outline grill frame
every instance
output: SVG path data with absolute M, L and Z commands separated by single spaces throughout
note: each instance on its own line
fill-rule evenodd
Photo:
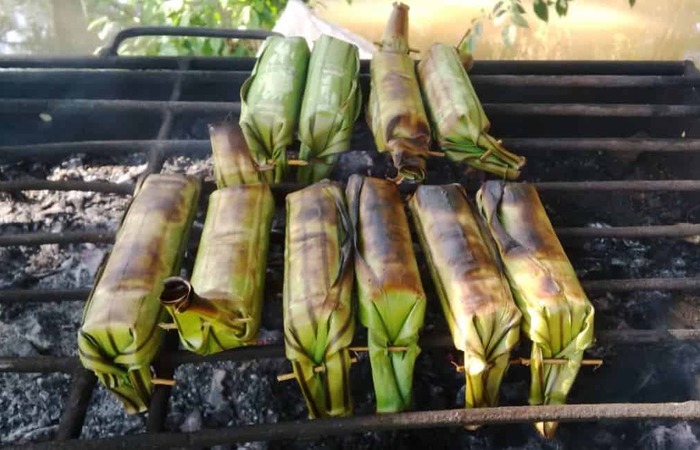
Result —
M 149 412 L 147 434 L 104 439 L 78 440 L 96 381 L 94 375 L 82 368 L 75 357 L 41 357 L 31 358 L 0 358 L 0 372 L 62 372 L 72 374 L 71 388 L 54 441 L 34 446 L 38 448 L 126 448 L 170 445 L 197 447 L 242 441 L 306 438 L 345 433 L 464 425 L 468 423 L 503 423 L 540 421 L 634 420 L 656 418 L 700 420 L 700 400 L 682 403 L 566 405 L 551 407 L 504 407 L 475 410 L 422 411 L 389 415 L 264 424 L 187 433 L 162 433 L 170 387 L 157 385 Z M 184 113 L 239 112 L 240 103 L 180 101 L 183 85 L 190 78 L 228 79 L 233 73 L 237 80 L 252 70 L 254 59 L 159 57 L 116 57 L 117 42 L 105 56 L 80 58 L 0 57 L 0 73 L 0 97 L 5 96 L 2 87 L 34 76 L 39 84 L 47 76 L 90 78 L 91 69 L 106 71 L 113 77 L 167 77 L 173 88 L 167 100 L 13 99 L 0 102 L 0 111 L 61 112 L 91 108 L 96 114 L 105 110 L 150 111 L 160 114 L 160 128 L 153 140 L 93 141 L 0 146 L 0 163 L 27 158 L 41 160 L 60 158 L 78 151 L 91 154 L 148 152 L 147 174 L 160 171 L 167 156 L 181 152 L 200 154 L 209 152 L 209 141 L 170 139 L 175 117 Z M 684 119 L 700 117 L 700 99 L 695 89 L 700 85 L 700 72 L 689 62 L 599 62 L 579 61 L 547 62 L 477 61 L 472 71 L 475 84 L 524 88 L 681 88 L 693 91 L 686 104 L 593 105 L 485 104 L 488 113 L 539 114 L 584 117 L 659 117 Z M 634 152 L 700 154 L 700 139 L 638 138 L 568 138 L 504 138 L 507 147 L 526 147 L 531 151 L 560 151 L 565 156 L 575 151 Z M 552 192 L 625 191 L 654 192 L 663 191 L 700 193 L 700 179 L 679 180 L 552 182 L 537 183 L 538 190 Z M 261 346 L 230 350 L 207 358 L 177 350 L 177 334 L 172 333 L 164 351 L 154 364 L 159 375 L 167 377 L 180 364 L 284 357 L 282 346 Z M 679 238 L 700 235 L 700 224 L 597 228 L 572 227 L 556 229 L 562 239 L 619 238 Z M 602 280 L 583 283 L 587 292 L 629 292 L 643 290 L 700 290 L 700 277 L 679 279 Z M 0 191 L 15 192 L 42 189 L 92 191 L 130 196 L 135 186 L 128 184 L 36 180 L 0 181 Z M 0 235 L 0 246 L 88 242 L 112 243 L 114 234 L 102 230 L 73 232 Z M 700 340 L 700 330 L 630 330 L 596 333 L 600 340 L 621 345 Z M 0 290 L 0 302 L 32 302 L 85 301 L 89 288 L 57 291 Z M 426 349 L 452 347 L 449 335 L 427 335 L 420 344 Z M 290 183 L 274 187 L 277 201 L 301 186 Z M 368 63 L 362 62 L 362 73 L 366 83 Z M 210 182 L 204 189 L 209 193 L 213 188 Z

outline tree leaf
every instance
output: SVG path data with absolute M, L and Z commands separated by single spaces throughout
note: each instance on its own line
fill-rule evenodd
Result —
M 629 0 L 630 7 L 634 7 L 634 6 L 636 2 L 636 0 Z
M 502 37 L 504 42 L 507 47 L 511 47 L 514 43 L 516 39 L 517 35 L 517 26 L 509 25 L 503 28 Z
M 556 5 L 556 11 L 559 16 L 564 16 L 567 14 L 568 10 L 568 0 L 557 0 Z
M 520 14 L 513 14 L 512 19 L 512 23 L 518 27 L 527 28 L 529 27 L 527 20 Z
M 548 7 L 544 0 L 536 0 L 533 7 L 535 14 L 542 20 L 546 22 L 548 22 Z
M 492 14 L 496 14 L 499 9 L 503 6 L 503 1 L 497 1 L 492 10 Z
M 512 7 L 515 13 L 516 12 L 521 14 L 525 14 L 526 12 L 526 11 L 522 5 L 519 3 L 517 2 L 512 4 Z

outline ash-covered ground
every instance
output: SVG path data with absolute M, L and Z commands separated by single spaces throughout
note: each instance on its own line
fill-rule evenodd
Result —
M 415 432 L 371 433 L 310 441 L 240 444 L 230 448 L 313 449 L 358 448 L 589 449 L 700 449 L 700 425 L 683 422 L 637 421 L 561 425 L 556 440 L 547 441 L 539 437 L 530 424 L 486 427 L 472 433 L 458 428 Z M 165 428 L 185 432 L 209 428 L 304 419 L 307 411 L 295 382 L 277 383 L 276 376 L 291 369 L 285 359 L 184 365 L 177 369 Z M 661 346 L 611 346 L 601 341 L 589 354 L 606 359 L 604 366 L 595 371 L 584 367 L 569 399 L 573 403 L 682 401 L 699 396 L 700 347 L 687 342 Z M 574 265 L 582 279 L 697 276 L 700 259 L 694 240 L 655 240 L 589 239 L 564 243 Z M 0 233 L 115 228 L 127 203 L 128 197 L 91 193 L 38 191 L 15 195 L 0 194 Z M 555 226 L 603 226 L 698 221 L 684 194 L 650 194 L 616 193 L 609 197 L 585 193 L 562 198 L 550 193 L 543 196 Z M 56 431 L 70 384 L 69 376 L 58 374 L 0 374 L 0 444 L 35 442 L 50 439 Z M 80 245 L 0 248 L 0 288 L 88 288 L 109 245 Z M 76 355 L 75 338 L 82 311 L 82 303 L 28 304 L 0 304 L 0 356 Z M 700 299 L 692 293 L 645 292 L 641 293 L 593 296 L 599 329 L 697 328 L 700 324 Z M 143 156 L 96 159 L 76 155 L 56 165 L 18 164 L 0 167 L 0 179 L 40 178 L 134 182 L 146 166 Z M 422 353 L 417 363 L 414 387 L 416 410 L 459 408 L 463 403 L 463 376 L 455 372 L 451 362 L 461 360 L 458 353 L 444 350 Z M 118 402 L 99 385 L 92 397 L 82 435 L 83 439 L 145 432 L 145 416 L 127 416 Z M 283 254 L 282 243 L 273 241 L 268 272 L 267 301 L 261 337 L 270 342 L 281 342 L 280 324 L 282 272 L 278 262 Z M 372 414 L 374 405 L 369 362 L 365 356 L 351 368 L 356 414 Z M 527 404 L 528 372 L 524 367 L 512 367 L 502 387 L 502 403 L 509 406 Z M 341 158 L 342 173 L 334 174 L 340 180 L 352 172 L 385 175 L 382 157 L 368 151 Z M 609 162 L 590 158 L 580 161 L 578 179 L 637 178 L 665 177 L 657 171 L 594 172 Z M 169 158 L 163 170 L 205 177 L 211 175 L 211 160 L 180 157 Z M 531 179 L 565 179 L 574 163 L 533 166 Z M 460 171 L 444 171 L 443 163 L 431 165 L 429 183 L 452 181 Z M 436 301 L 429 305 L 426 331 L 446 328 Z M 280 210 L 273 226 L 283 231 L 285 218 Z M 426 289 L 432 290 L 430 280 L 425 279 Z M 617 205 L 601 209 L 602 204 Z

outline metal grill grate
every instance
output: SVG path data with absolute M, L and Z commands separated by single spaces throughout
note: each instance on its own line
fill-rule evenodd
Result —
M 557 202 L 568 196 L 674 194 L 682 195 L 688 207 L 700 198 L 700 178 L 692 165 L 700 162 L 698 131 L 700 75 L 692 64 L 672 62 L 624 63 L 580 62 L 476 62 L 472 79 L 485 104 L 485 110 L 500 130 L 511 130 L 503 143 L 516 151 L 522 150 L 537 166 L 523 178 L 538 179 L 538 158 L 542 155 L 562 161 L 596 155 L 606 157 L 644 153 L 665 163 L 669 157 L 686 162 L 676 170 L 687 179 L 598 179 L 591 181 L 535 181 L 546 200 Z M 159 173 L 167 157 L 176 154 L 205 155 L 210 151 L 209 142 L 201 136 L 188 137 L 175 130 L 194 117 L 217 118 L 241 110 L 236 93 L 252 67 L 253 60 L 198 58 L 130 58 L 112 56 L 96 58 L 0 58 L 0 116 L 48 113 L 52 116 L 87 120 L 85 127 L 96 126 L 87 139 L 71 140 L 69 130 L 28 136 L 10 131 L 14 124 L 0 121 L 0 133 L 8 137 L 0 147 L 1 161 L 32 160 L 55 161 L 79 151 L 91 155 L 148 153 L 147 173 Z M 356 432 L 457 426 L 469 423 L 505 423 L 547 420 L 574 421 L 664 418 L 700 420 L 700 401 L 650 404 L 597 404 L 536 407 L 525 406 L 464 410 L 422 411 L 391 415 L 254 425 L 186 433 L 162 432 L 171 387 L 158 385 L 148 414 L 147 435 L 78 441 L 96 377 L 82 369 L 76 357 L 0 357 L 0 372 L 64 372 L 73 375 L 70 392 L 54 443 L 44 444 L 56 448 L 201 447 L 230 442 L 303 438 Z M 684 238 L 700 236 L 700 223 L 680 224 L 645 224 L 611 227 L 558 227 L 557 232 L 564 241 L 605 238 Z M 231 361 L 284 357 L 283 346 L 271 345 L 242 348 L 204 357 L 178 350 L 174 333 L 154 365 L 158 374 L 168 377 L 178 365 L 227 360 Z M 583 284 L 588 293 L 667 290 L 682 291 L 700 290 L 700 278 L 669 278 L 586 280 Z M 631 345 L 700 340 L 700 329 L 669 330 L 598 330 L 597 341 L 612 345 Z M 0 234 L 0 246 L 34 246 L 49 243 L 112 242 L 115 234 L 101 230 Z M 53 190 L 75 190 L 130 195 L 134 185 L 97 182 L 32 180 L 0 181 L 0 191 Z M 33 302 L 84 301 L 90 290 L 83 289 L 42 291 L 14 289 L 0 291 L 0 302 Z M 157 133 L 149 135 L 141 129 L 124 133 L 112 121 L 129 116 L 158 121 Z M 452 341 L 446 333 L 431 333 L 422 338 L 422 348 L 452 348 Z M 284 183 L 273 188 L 278 204 L 282 203 L 285 194 L 301 186 Z M 367 129 L 360 123 L 354 152 L 367 147 Z M 362 82 L 367 93 L 367 64 L 363 65 Z

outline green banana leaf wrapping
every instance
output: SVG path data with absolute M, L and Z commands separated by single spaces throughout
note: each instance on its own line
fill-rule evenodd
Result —
M 426 175 L 426 157 L 428 156 L 431 137 L 430 127 L 424 107 L 417 78 L 414 60 L 408 56 L 408 6 L 395 2 L 393 11 L 385 30 L 380 50 L 373 55 L 370 67 L 371 86 L 366 115 L 367 122 L 373 134 L 376 146 L 379 152 L 390 152 L 395 167 L 399 173 L 398 178 L 419 182 L 423 181 Z
M 297 180 L 302 183 L 310 184 L 328 177 L 340 153 L 348 150 L 355 122 L 359 115 L 362 103 L 360 86 L 358 81 L 360 64 L 358 48 L 354 45 L 327 35 L 322 35 L 315 43 L 311 55 L 300 115 L 298 136 L 301 143 L 300 148 L 299 159 L 309 162 L 307 166 L 298 167 Z
M 78 336 L 79 356 L 84 367 L 95 372 L 98 379 L 122 401 L 128 413 L 142 412 L 147 409 L 152 391 L 150 364 L 160 348 L 164 332 L 157 326 L 166 316 L 158 299 L 162 286 L 162 280 L 178 271 L 196 208 L 196 201 L 199 194 L 199 184 L 196 180 L 177 175 L 149 175 L 135 196 L 123 219 L 110 255 L 100 272 L 87 302 Z
M 514 179 L 518 177 L 521 169 L 525 163 L 525 159 L 506 150 L 501 143 L 488 134 L 490 123 L 477 96 L 457 51 L 454 47 L 444 44 L 434 44 L 430 49 L 427 57 L 418 64 L 418 76 L 433 130 L 447 158 L 456 162 L 464 162 L 478 169 L 493 173 L 505 178 Z
M 508 284 L 498 265 L 496 251 L 478 216 L 474 213 L 463 188 L 456 184 L 441 186 L 420 186 L 408 203 L 421 244 L 429 264 L 431 274 L 456 348 L 464 352 L 466 381 L 465 404 L 468 408 L 497 406 L 500 384 L 509 364 L 510 351 L 519 341 L 521 315 L 513 300 Z
M 284 289 L 283 295 L 284 317 L 285 354 L 290 361 L 306 402 L 310 418 L 352 414 L 352 403 L 349 387 L 349 370 L 351 362 L 348 347 L 354 335 L 354 312 L 351 299 L 353 279 L 352 254 L 352 232 L 342 190 L 337 184 L 326 180 L 287 195 L 286 202 L 287 217 L 286 230 Z
M 210 195 L 208 211 L 191 279 L 191 286 L 187 286 L 184 293 L 166 289 L 161 295 L 161 300 L 177 325 L 183 347 L 193 352 L 204 355 L 254 343 L 260 324 L 270 231 L 274 210 L 274 199 L 270 188 L 265 184 L 250 184 L 217 190 Z M 185 280 L 169 280 L 166 286 L 180 287 Z
M 267 38 L 251 75 L 242 85 L 240 93 L 241 103 L 240 124 L 253 157 L 259 168 L 268 168 L 274 165 L 274 170 L 265 170 L 264 175 L 267 182 L 282 182 L 287 170 L 286 149 L 292 143 L 297 126 L 309 58 L 309 50 L 305 39 L 300 37 L 285 37 L 273 36 Z
M 401 197 L 395 184 L 391 181 L 352 175 L 349 180 L 346 190 L 349 212 L 355 233 L 355 268 L 360 322 L 368 328 L 368 344 L 378 412 L 385 413 L 402 411 L 411 407 L 412 396 L 413 372 L 416 358 L 420 352 L 418 344 L 419 332 L 423 325 L 426 305 L 426 299 L 414 253 L 410 232 Z M 389 347 L 407 347 L 405 351 L 389 351 Z
M 240 126 L 234 122 L 227 121 L 217 124 L 209 125 L 210 140 L 212 147 L 214 174 L 217 187 L 222 188 L 245 184 L 262 183 L 263 179 L 253 159 Z
M 532 185 L 521 183 L 504 183 L 497 181 L 491 181 L 484 184 L 477 194 L 478 206 L 497 244 L 517 304 L 523 315 L 523 331 L 532 339 L 530 403 L 534 405 L 551 405 L 564 404 L 579 370 L 585 349 L 592 345 L 594 338 L 594 309 L 587 297 L 554 231 L 537 193 Z M 556 422 L 542 422 L 535 425 L 543 435 L 551 437 L 556 429 Z M 543 364 L 543 358 L 566 358 L 569 362 L 563 365 Z

